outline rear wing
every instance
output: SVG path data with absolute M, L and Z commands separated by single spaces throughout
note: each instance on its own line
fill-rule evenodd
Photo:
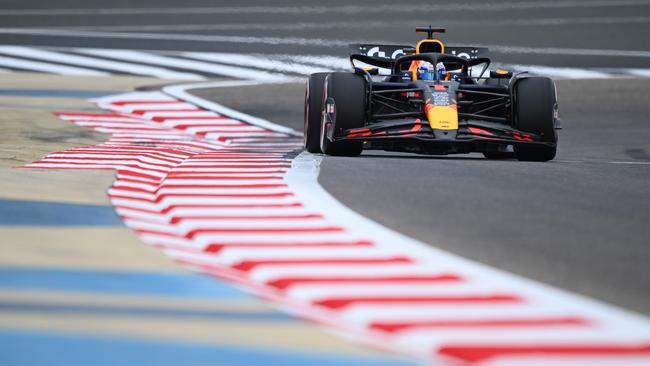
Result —
M 470 60 L 478 58 L 483 57 L 489 52 L 489 49 L 485 47 L 461 46 L 450 46 L 445 48 L 446 54 L 451 54 L 451 55 L 463 58 Z
M 405 45 L 390 45 L 368 44 L 349 44 L 350 54 L 358 54 L 375 58 L 393 60 L 403 55 L 415 53 L 415 49 L 413 46 Z
M 415 47 L 406 45 L 390 45 L 368 44 L 350 44 L 350 54 L 357 54 L 371 57 L 374 59 L 394 60 L 399 57 L 406 55 L 415 53 Z M 444 53 L 470 60 L 485 56 L 488 52 L 488 48 L 483 47 L 461 46 L 447 46 Z

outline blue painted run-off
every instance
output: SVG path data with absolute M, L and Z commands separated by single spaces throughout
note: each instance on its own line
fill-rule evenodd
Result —
M 229 345 L 211 345 L 162 341 L 142 340 L 123 337 L 101 337 L 85 335 L 69 335 L 34 332 L 3 330 L 0 334 L 0 364 L 16 366 L 64 365 L 69 366 L 143 366 L 192 366 L 196 365 L 225 366 L 340 366 L 344 365 L 365 366 L 413 366 L 413 364 L 392 358 L 384 357 L 337 356 L 323 353 L 287 351 Z
M 273 310 L 263 311 L 212 310 L 163 308 L 138 306 L 128 306 L 121 304 L 117 306 L 104 305 L 35 303 L 14 301 L 4 301 L 0 300 L 0 312 L 6 311 L 14 313 L 34 313 L 52 315 L 70 315 L 123 316 L 137 317 L 141 319 L 148 317 L 167 317 L 177 319 L 236 320 L 242 322 L 287 321 L 296 319 L 293 317 Z
M 0 225 L 24 225 L 47 226 L 108 226 L 123 225 L 120 219 L 111 206 L 84 204 L 40 201 L 13 200 L 11 199 L 0 199 Z
M 230 285 L 202 275 L 167 272 L 138 272 L 58 269 L 11 267 L 0 267 L 0 289 L 7 290 L 41 290 L 120 294 L 179 297 L 235 299 L 249 298 L 250 296 Z

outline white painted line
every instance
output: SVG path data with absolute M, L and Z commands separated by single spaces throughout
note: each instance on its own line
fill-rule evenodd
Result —
M 180 100 L 195 104 L 200 107 L 234 119 L 245 121 L 250 124 L 278 132 L 285 133 L 295 136 L 302 136 L 302 133 L 287 127 L 278 125 L 269 121 L 243 113 L 196 96 L 188 92 L 188 90 L 196 89 L 215 88 L 258 85 L 260 82 L 250 81 L 224 81 L 221 82 L 175 85 L 164 87 L 163 92 Z
M 316 301 L 320 299 L 324 299 L 340 297 L 363 297 L 370 296 L 374 297 L 385 296 L 389 297 L 412 296 L 451 296 L 466 295 L 470 294 L 475 295 L 491 295 L 499 292 L 498 288 L 489 287 L 474 283 L 454 283 L 448 284 L 414 283 L 388 284 L 384 283 L 374 284 L 349 284 L 317 285 L 297 287 L 285 291 L 286 295 L 302 300 Z
M 165 112 L 161 111 L 156 111 L 146 112 L 141 115 L 144 118 L 151 119 L 156 117 L 160 117 L 164 119 L 165 117 L 169 118 L 171 117 L 176 118 L 180 118 L 213 117 L 220 117 L 212 112 L 211 112 L 198 109 L 194 111 L 169 111 Z
M 188 103 L 179 102 L 177 103 L 156 103 L 148 104 L 138 103 L 128 104 L 121 106 L 113 106 L 113 109 L 123 112 L 130 113 L 136 110 L 144 110 L 153 111 L 166 110 L 166 111 L 179 109 L 187 111 L 188 110 L 195 110 L 199 111 L 195 105 Z
M 313 73 L 331 71 L 333 70 L 320 67 L 314 67 L 297 63 L 289 63 L 270 59 L 263 55 L 248 55 L 229 53 L 217 53 L 195 52 L 182 53 L 183 56 L 196 59 L 215 62 L 219 62 L 229 64 L 244 65 L 248 65 L 252 68 L 261 68 L 273 71 L 295 73 L 305 75 L 309 75 Z
M 412 264 L 388 265 L 379 266 L 363 267 L 343 264 L 336 266 L 323 266 L 315 265 L 308 268 L 287 267 L 261 268 L 251 273 L 251 278 L 257 281 L 265 282 L 285 278 L 293 278 L 297 277 L 302 278 L 308 277 L 331 276 L 371 276 L 380 273 L 385 276 L 394 275 L 433 274 L 438 274 L 452 271 L 451 268 L 432 267 L 416 263 Z
M 507 65 L 508 68 L 511 68 L 519 72 L 527 71 L 533 74 L 551 77 L 561 79 L 608 79 L 613 77 L 613 74 L 598 71 L 580 68 L 560 67 L 553 67 L 537 65 L 519 65 L 516 64 L 512 65 Z
M 198 196 L 216 194 L 236 194 L 244 192 L 248 194 L 265 194 L 284 193 L 288 190 L 284 187 L 276 188 L 256 189 L 230 188 L 214 188 L 210 187 L 204 188 L 161 188 L 154 192 L 148 192 L 134 191 L 129 189 L 125 190 L 114 187 L 109 189 L 109 193 L 119 195 L 125 197 L 129 196 L 145 198 L 154 200 L 161 195 L 174 196 L 172 195 L 195 194 Z M 201 221 L 193 225 L 200 225 L 205 228 L 221 227 L 217 223 L 206 221 Z M 273 220 L 271 226 L 289 224 L 281 220 Z M 305 220 L 295 224 L 299 226 L 311 224 L 309 220 Z M 75 160 L 57 160 L 63 162 L 72 162 Z M 234 225 L 247 225 L 239 222 L 231 224 Z M 295 222 L 294 218 L 289 222 Z M 251 223 L 256 220 L 250 220 Z M 167 164 L 157 163 L 161 165 Z
M 0 65 L 7 67 L 35 71 L 58 74 L 65 75 L 94 76 L 108 76 L 108 73 L 95 70 L 77 67 L 59 65 L 41 62 L 15 58 L 10 57 L 0 56 Z
M 78 52 L 105 57 L 164 66 L 176 68 L 186 69 L 218 75 L 234 77 L 242 79 L 265 81 L 278 81 L 285 80 L 288 78 L 281 74 L 252 70 L 248 68 L 239 67 L 188 60 L 180 58 L 152 54 L 138 51 L 125 50 L 87 49 L 78 49 Z
M 281 60 L 290 60 L 294 62 L 298 62 L 312 64 L 334 69 L 343 70 L 351 70 L 351 65 L 348 57 L 341 57 L 326 55 L 272 55 Z
M 0 28 L 0 34 L 36 35 L 47 37 L 97 38 L 108 39 L 128 39 L 178 41 L 212 42 L 246 44 L 257 44 L 307 46 L 318 45 L 324 47 L 337 47 L 346 46 L 354 41 L 348 40 L 315 39 L 296 37 L 264 37 L 242 36 L 203 35 L 199 34 L 184 34 L 124 32 L 96 32 L 39 28 Z
M 94 58 L 67 54 L 28 47 L 16 46 L 0 46 L 0 53 L 21 57 L 25 57 L 47 61 L 76 65 L 84 67 L 105 69 L 123 72 L 138 75 L 154 76 L 160 78 L 188 80 L 202 80 L 206 79 L 196 74 L 188 73 L 182 73 L 156 67 L 98 59 Z
M 631 68 L 633 69 L 624 69 L 624 72 L 629 74 L 637 76 L 646 77 L 650 78 L 650 68 L 644 69 L 637 69 Z
M 497 306 L 488 306 L 484 305 L 478 308 L 474 306 L 464 306 L 440 304 L 436 306 L 411 304 L 386 306 L 379 305 L 356 307 L 345 312 L 344 317 L 350 321 L 368 324 L 379 319 L 384 322 L 415 321 L 424 319 L 431 320 L 446 320 L 451 319 L 464 320 L 498 318 L 510 318 L 540 316 L 585 315 L 584 310 L 567 308 L 558 309 L 551 304 L 547 305 L 533 304 L 529 306 L 518 304 L 501 304 Z
M 127 73 L 168 78 L 203 79 L 196 72 L 229 76 L 262 82 L 303 81 L 302 77 L 287 75 L 294 74 L 306 76 L 314 72 L 341 71 L 350 69 L 349 58 L 323 55 L 255 54 L 180 52 L 175 53 L 159 51 L 148 52 L 110 49 L 71 49 L 61 48 L 61 52 L 18 46 L 0 46 L 0 53 L 51 61 L 114 70 L 119 73 Z M 559 79 L 600 79 L 634 77 L 650 78 L 650 69 L 636 68 L 585 68 L 536 65 L 520 65 L 494 64 L 520 72 L 526 71 Z M 126 61 L 130 62 L 113 61 L 64 53 L 70 51 Z M 169 68 L 185 68 L 192 72 L 178 72 L 164 68 L 138 64 L 148 62 L 163 65 Z M 151 109 L 171 109 L 173 105 L 161 106 L 151 105 Z M 142 109 L 146 107 L 135 104 L 131 109 Z M 48 69 L 60 66 L 54 63 L 50 65 Z M 129 110 L 124 105 L 119 111 Z M 585 52 L 594 52 L 599 50 L 581 50 Z M 613 50 L 602 50 L 607 54 Z M 254 71 L 261 68 L 268 71 Z M 240 67 L 249 64 L 249 68 Z M 570 48 L 567 52 L 574 53 Z M 196 59 L 189 60 L 182 57 Z M 13 64 L 19 65 L 15 60 Z

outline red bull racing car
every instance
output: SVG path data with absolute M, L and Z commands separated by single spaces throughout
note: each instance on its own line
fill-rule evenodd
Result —
M 305 96 L 304 142 L 308 152 L 342 156 L 357 156 L 365 149 L 374 149 L 425 154 L 450 154 L 478 152 L 491 159 L 515 158 L 527 161 L 547 161 L 555 158 L 559 125 L 557 98 L 555 84 L 550 78 L 521 73 L 515 75 L 507 70 L 488 71 L 491 60 L 481 56 L 487 49 L 472 47 L 446 47 L 442 41 L 433 38 L 434 33 L 442 33 L 445 29 L 428 27 L 415 29 L 428 35 L 414 47 L 387 45 L 350 45 L 354 50 L 350 56 L 353 72 L 314 73 L 308 79 Z

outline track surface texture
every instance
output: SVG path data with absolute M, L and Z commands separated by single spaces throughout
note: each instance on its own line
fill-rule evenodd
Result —
M 54 3 L 41 0 L 27 1 L 7 0 L 0 4 L 2 29 L 46 29 L 50 31 L 31 34 L 0 31 L 0 43 L 5 44 L 168 50 L 318 54 L 343 55 L 349 43 L 380 41 L 402 43 L 415 43 L 421 38 L 412 31 L 415 27 L 429 24 L 446 26 L 448 31 L 444 38 L 451 44 L 493 45 L 493 56 L 514 63 L 588 67 L 647 67 L 648 45 L 646 38 L 650 3 L 645 0 L 604 1 L 600 0 L 542 1 L 433 1 L 424 3 L 417 1 L 348 1 L 336 0 L 326 2 L 285 0 L 269 3 L 262 1 L 244 1 L 229 3 L 201 0 L 179 2 L 174 0 L 106 1 L 67 0 Z M 639 50 L 630 57 L 615 56 L 602 50 Z M 59 31 L 74 30 L 74 35 L 55 34 L 52 29 Z M 122 33 L 114 36 L 97 34 L 104 32 Z M 584 50 L 601 50 L 584 54 Z
M 557 160 L 546 163 L 484 160 L 479 154 L 435 157 L 367 151 L 357 158 L 324 157 L 318 182 L 348 207 L 392 229 L 464 257 L 650 316 L 650 228 L 650 125 L 650 89 L 646 79 L 616 78 L 602 80 L 557 80 L 562 123 Z M 310 2 L 282 1 L 269 5 L 260 1 L 243 1 L 236 4 L 218 4 L 213 1 L 114 1 L 110 2 L 70 0 L 56 2 L 8 0 L 0 4 L 0 44 L 63 47 L 84 47 L 171 51 L 200 51 L 345 56 L 348 42 L 414 43 L 420 36 L 412 33 L 413 27 L 429 24 L 447 26 L 449 32 L 442 38 L 450 44 L 482 45 L 491 47 L 493 60 L 501 63 L 557 67 L 646 70 L 650 65 L 650 0 L 598 1 L 473 1 L 428 3 L 375 1 L 353 2 L 333 1 L 321 6 Z M 302 131 L 304 85 L 300 82 L 195 91 L 197 95 L 233 108 Z
M 160 92 L 135 92 L 97 99 L 98 106 L 113 113 L 58 113 L 60 118 L 113 135 L 107 143 L 50 154 L 26 167 L 41 169 L 117 169 L 117 180 L 107 192 L 118 214 L 147 244 L 163 249 L 168 256 L 205 274 L 234 281 L 289 312 L 345 332 L 349 336 L 410 357 L 444 365 L 472 364 L 508 365 L 524 356 L 531 366 L 542 359 L 540 352 L 572 363 L 593 357 L 608 358 L 630 365 L 647 361 L 648 345 L 638 345 L 648 339 L 648 325 L 644 319 L 489 269 L 411 240 L 360 217 L 338 203 L 316 185 L 318 157 L 304 153 L 292 159 L 285 156 L 301 145 L 299 138 L 251 125 L 170 97 L 183 90 L 181 86 L 171 86 Z
M 350 207 L 390 227 L 450 251 L 530 277 L 649 314 L 650 254 L 647 244 L 650 200 L 647 190 L 649 171 L 648 87 L 644 80 L 558 81 L 563 129 L 557 161 L 546 164 L 486 161 L 473 156 L 439 158 L 367 152 L 359 159 L 326 158 L 320 179 L 325 188 Z M 371 41 L 412 42 L 418 39 L 411 29 L 416 25 L 431 23 L 448 25 L 447 43 L 497 45 L 492 55 L 499 62 L 561 66 L 624 67 L 648 67 L 650 47 L 647 42 L 649 1 L 606 2 L 596 1 L 546 2 L 469 2 L 424 7 L 419 12 L 396 10 L 392 3 L 334 3 L 326 7 L 294 2 L 275 3 L 278 13 L 268 16 L 268 5 L 245 2 L 258 7 L 244 11 L 204 1 L 186 3 L 187 9 L 171 12 L 177 2 L 110 2 L 65 1 L 56 6 L 62 9 L 96 9 L 89 11 L 62 10 L 56 17 L 36 9 L 52 6 L 41 2 L 3 2 L 3 26 L 21 28 L 81 27 L 85 30 L 140 33 L 222 35 L 252 38 L 249 43 L 189 40 L 128 40 L 121 38 L 65 37 L 8 34 L 0 35 L 1 42 L 8 44 L 176 50 L 318 54 L 345 55 L 345 41 Z M 300 130 L 302 121 L 302 85 L 288 85 L 200 92 L 226 105 Z M 328 40 L 320 43 L 293 41 L 287 37 Z M 153 16 L 137 9 L 154 6 L 159 12 Z M 628 50 L 629 56 L 613 56 L 617 50 Z M 627 161 L 641 164 L 614 164 L 609 161 Z M 263 37 L 281 38 L 278 45 Z M 403 9 L 412 9 L 415 3 L 407 2 Z
M 477 154 L 435 157 L 367 151 L 359 158 L 327 157 L 323 163 L 319 181 L 332 194 L 351 208 L 391 228 L 441 248 L 484 263 L 644 313 L 650 314 L 650 298 L 647 293 L 650 283 L 648 238 L 650 234 L 647 223 L 650 218 L 650 199 L 647 189 L 650 171 L 647 84 L 642 81 L 581 80 L 557 82 L 563 126 L 557 159 L 549 163 L 529 163 L 513 161 L 487 161 Z M 304 86 L 300 84 L 244 87 L 236 91 L 201 90 L 196 93 L 249 113 L 280 121 L 293 128 L 300 129 L 302 122 L 301 98 Z M 245 94 L 260 101 L 253 106 L 242 99 Z
M 561 80 L 557 82 L 563 127 L 556 160 L 549 163 L 528 163 L 512 161 L 488 161 L 477 155 L 433 157 L 367 151 L 359 158 L 328 157 L 324 160 L 319 181 L 332 194 L 354 210 L 400 232 L 466 257 L 643 313 L 650 314 L 650 267 L 650 250 L 648 246 L 650 210 L 650 195 L 647 190 L 650 174 L 649 88 L 645 80 L 608 79 L 604 80 Z M 467 43 L 489 43 L 484 37 L 493 37 L 503 44 L 558 47 L 602 48 L 650 50 L 650 46 L 639 38 L 650 29 L 648 22 L 611 26 L 595 22 L 591 24 L 529 27 L 491 26 L 481 34 L 475 33 L 477 28 L 450 27 L 447 39 Z M 197 94 L 298 130 L 302 130 L 302 83 L 245 87 L 233 90 L 200 90 Z M 512 61 L 561 66 L 594 65 L 616 68 L 648 65 L 650 58 L 616 57 L 597 59 L 564 55 L 536 55 L 533 60 L 518 54 L 505 55 L 494 53 L 494 58 L 502 62 Z M 587 13 L 594 19 L 629 11 L 647 14 L 650 6 L 613 7 L 543 10 L 558 17 L 579 12 Z M 485 17 L 533 16 L 529 11 L 484 12 Z M 361 30 L 360 39 L 372 39 L 378 29 Z M 380 19 L 389 20 L 386 14 L 373 14 Z M 322 37 L 337 37 L 328 30 Z

